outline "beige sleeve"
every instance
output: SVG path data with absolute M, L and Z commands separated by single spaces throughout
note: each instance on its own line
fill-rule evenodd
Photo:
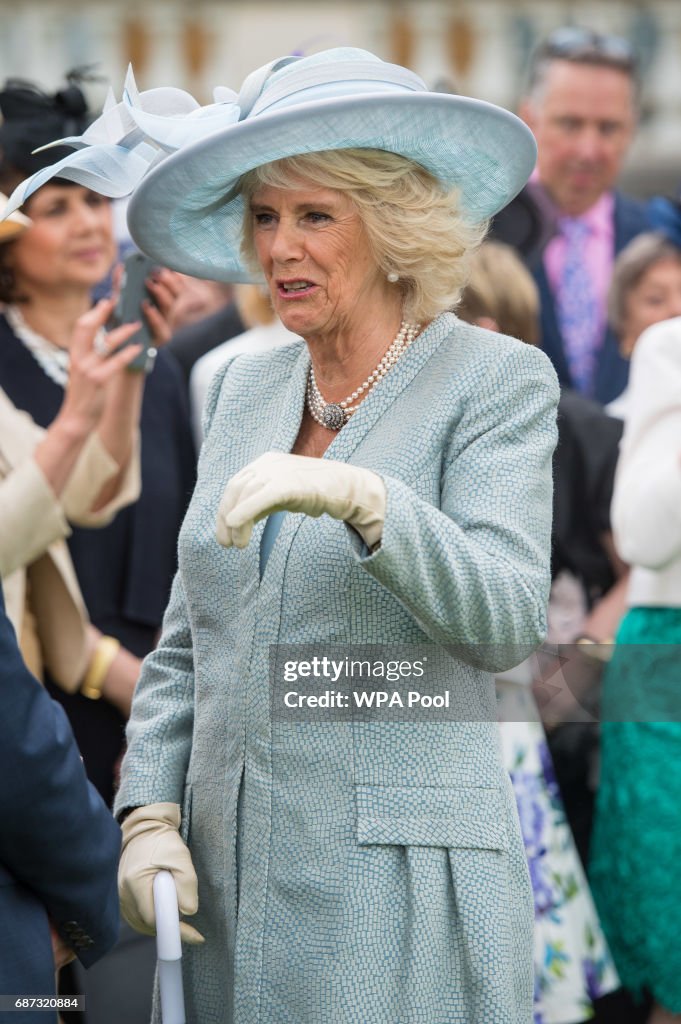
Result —
M 40 556 L 54 540 L 68 536 L 70 531 L 63 509 L 38 465 L 32 458 L 29 458 L 0 481 L 0 576 L 5 577 L 17 569 L 30 563 Z
M 98 434 L 94 433 L 87 442 L 62 493 L 62 504 L 67 518 L 78 525 L 87 526 L 104 526 L 112 520 L 118 510 L 136 501 L 141 491 L 140 437 L 138 432 L 135 439 L 133 451 L 120 486 L 116 494 L 108 504 L 95 512 L 90 511 L 103 487 L 118 471 L 118 465 L 105 448 Z

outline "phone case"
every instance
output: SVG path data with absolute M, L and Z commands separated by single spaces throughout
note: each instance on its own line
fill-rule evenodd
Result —
M 154 301 L 145 284 L 146 280 L 157 265 L 148 257 L 136 251 L 125 258 L 123 273 L 118 299 L 109 323 L 111 327 L 140 320 L 142 325 L 125 344 L 143 344 L 143 349 L 127 369 L 142 371 L 146 369 L 149 356 L 149 349 L 154 346 L 148 323 L 142 309 L 142 301 L 147 300 Z

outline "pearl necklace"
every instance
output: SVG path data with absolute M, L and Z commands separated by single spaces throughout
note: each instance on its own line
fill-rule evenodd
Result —
M 19 307 L 15 305 L 7 305 L 4 310 L 5 317 L 16 336 L 29 352 L 47 376 L 59 386 L 65 389 L 68 383 L 70 360 L 69 350 L 60 348 L 28 325 Z M 93 347 L 102 354 L 108 354 L 105 329 L 101 328 L 96 333 Z M 101 352 L 104 345 L 104 353 Z
M 321 425 L 332 430 L 340 430 L 358 408 L 358 400 L 382 380 L 404 351 L 419 334 L 420 325 L 402 321 L 399 332 L 372 373 L 364 381 L 360 386 L 342 401 L 337 403 L 328 403 L 323 397 L 318 387 L 312 364 L 310 368 L 306 394 L 307 405 L 312 418 Z
M 69 357 L 68 350 L 59 348 L 30 327 L 26 322 L 19 308 L 14 305 L 7 305 L 4 311 L 5 317 L 16 336 L 30 353 L 47 376 L 60 387 L 65 388 L 68 381 Z

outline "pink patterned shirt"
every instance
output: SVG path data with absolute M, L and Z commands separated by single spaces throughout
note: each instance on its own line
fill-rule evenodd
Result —
M 607 192 L 588 210 L 578 218 L 589 226 L 590 232 L 584 258 L 592 280 L 600 314 L 600 336 L 605 333 L 607 314 L 607 295 L 612 275 L 614 256 L 615 233 L 614 228 L 614 196 L 612 192 Z M 543 261 L 552 294 L 556 295 L 562 273 L 565 253 L 565 239 L 559 231 L 549 242 L 544 250 Z M 556 219 L 560 219 L 561 211 L 554 206 Z M 536 170 L 530 180 L 539 181 Z

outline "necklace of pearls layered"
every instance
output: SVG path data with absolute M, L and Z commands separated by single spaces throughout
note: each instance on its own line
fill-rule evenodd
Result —
M 372 373 L 368 376 L 360 386 L 342 401 L 337 403 L 328 403 L 322 396 L 317 384 L 312 364 L 310 367 L 306 395 L 308 409 L 313 419 L 319 424 L 331 430 L 340 430 L 358 407 L 358 400 L 379 383 L 419 333 L 421 325 L 402 321 L 399 332 Z
M 29 326 L 18 306 L 10 304 L 5 307 L 4 312 L 5 317 L 15 335 L 30 353 L 47 376 L 55 383 L 65 389 L 68 383 L 70 360 L 69 349 L 62 349 Z M 107 345 L 105 329 L 100 328 L 95 337 L 93 348 L 102 355 L 107 355 L 109 351 Z
M 65 388 L 68 381 L 69 357 L 68 350 L 59 348 L 30 327 L 26 322 L 19 308 L 15 305 L 7 305 L 4 311 L 6 319 L 16 336 L 30 353 L 47 376 L 60 387 Z

